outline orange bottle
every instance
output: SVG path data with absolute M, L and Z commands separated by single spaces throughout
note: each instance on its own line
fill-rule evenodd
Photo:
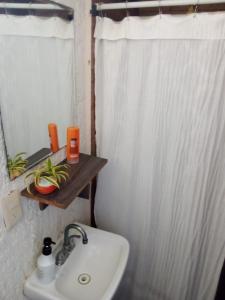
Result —
M 80 135 L 79 128 L 77 127 L 71 127 L 67 128 L 67 162 L 71 164 L 74 164 L 79 162 L 80 143 Z
M 57 129 L 57 125 L 53 123 L 49 123 L 51 124 L 48 124 L 49 137 L 50 139 L 51 151 L 54 153 L 58 151 L 59 150 L 58 135 Z

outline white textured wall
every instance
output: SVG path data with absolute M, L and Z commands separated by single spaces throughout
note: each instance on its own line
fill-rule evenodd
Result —
M 8 232 L 5 231 L 1 214 L 0 216 L 0 300 L 24 300 L 23 291 L 23 286 L 25 279 L 32 271 L 35 266 L 37 256 L 39 255 L 42 240 L 44 236 L 50 236 L 56 240 L 62 232 L 66 224 L 68 224 L 74 221 L 79 221 L 87 223 L 89 220 L 89 200 L 77 199 L 71 204 L 67 210 L 63 210 L 52 207 L 48 207 L 45 211 L 40 211 L 36 202 L 22 198 L 23 217 L 19 223 Z M 67 4 L 74 5 L 75 11 L 76 45 L 75 44 L 76 67 L 76 121 L 81 129 L 81 147 L 83 152 L 89 152 L 90 148 L 90 28 L 91 30 L 89 11 L 91 5 L 90 0 L 64 0 L 63 2 Z M 6 165 L 2 134 L 0 130 L 0 198 L 5 196 L 11 190 L 17 188 L 22 189 L 23 185 L 23 177 L 13 182 L 9 182 Z

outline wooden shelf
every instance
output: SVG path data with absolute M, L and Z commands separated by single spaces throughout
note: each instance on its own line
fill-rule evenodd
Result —
M 40 205 L 40 209 L 43 210 L 49 205 L 55 206 L 59 208 L 66 209 L 76 197 L 80 196 L 80 197 L 89 199 L 90 189 L 90 183 L 104 166 L 108 161 L 105 159 L 81 153 L 79 163 L 72 165 L 70 165 L 69 172 L 70 177 L 68 181 L 61 184 L 60 190 L 56 190 L 56 191 L 48 195 L 43 195 L 36 191 L 33 184 L 31 184 L 31 190 L 32 194 L 29 194 L 25 188 L 20 194 L 32 200 L 38 201 Z M 66 161 L 61 162 L 65 163 Z

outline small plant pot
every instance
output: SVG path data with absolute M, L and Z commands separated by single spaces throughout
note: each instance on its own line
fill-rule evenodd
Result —
M 57 187 L 53 185 L 46 180 L 45 179 L 41 179 L 39 183 L 39 185 L 35 185 L 35 189 L 40 193 L 45 195 L 49 194 L 53 192 L 57 189 Z

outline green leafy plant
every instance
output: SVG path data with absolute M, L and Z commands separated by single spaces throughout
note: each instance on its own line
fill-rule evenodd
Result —
M 43 180 L 47 181 L 47 182 L 56 187 L 59 189 L 60 188 L 60 184 L 62 181 L 66 181 L 69 177 L 69 175 L 68 171 L 69 165 L 65 164 L 55 165 L 54 166 L 50 158 L 48 158 L 44 165 L 37 169 L 31 172 L 25 177 L 25 181 L 27 186 L 27 191 L 31 194 L 30 187 L 31 180 L 33 180 L 35 186 L 39 186 L 40 182 Z M 29 183 L 28 181 L 29 178 Z
M 12 158 L 8 158 L 8 160 L 7 164 L 11 180 L 12 179 L 14 179 L 14 178 L 19 176 L 23 173 L 25 172 L 28 162 L 24 157 L 24 156 L 26 153 L 24 152 L 22 152 L 17 154 Z

